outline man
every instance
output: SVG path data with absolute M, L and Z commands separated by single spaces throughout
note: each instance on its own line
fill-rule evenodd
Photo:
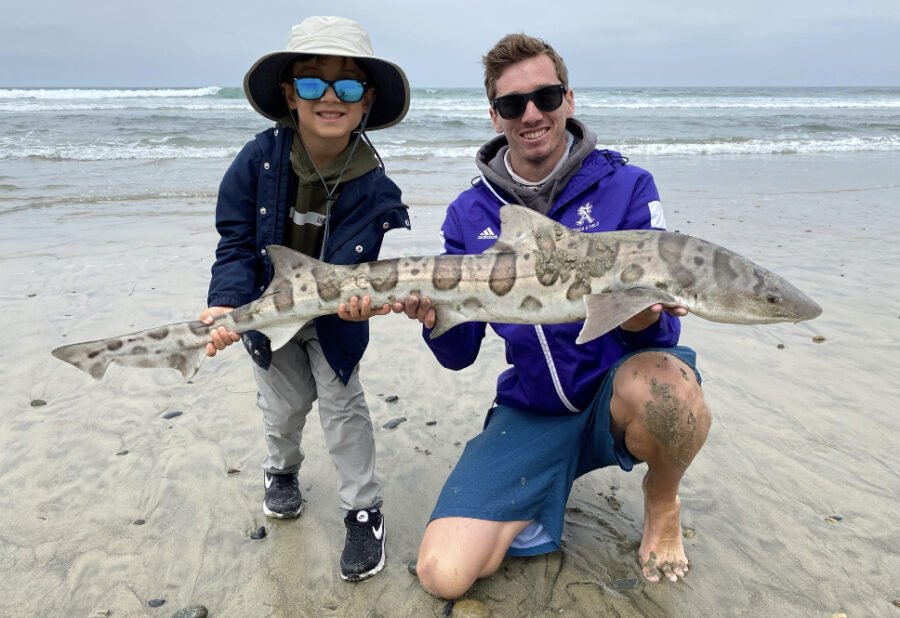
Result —
M 565 507 L 575 477 L 611 464 L 629 470 L 640 461 L 648 463 L 643 482 L 645 524 L 638 559 L 647 581 L 676 580 L 687 573 L 688 563 L 681 539 L 679 481 L 705 440 L 712 419 L 703 399 L 692 349 L 676 347 L 685 308 L 653 305 L 600 338 L 582 345 L 574 344 L 582 323 L 543 326 L 491 324 L 505 342 L 510 367 L 498 377 L 496 406 L 489 411 L 483 432 L 470 441 L 444 487 L 420 546 L 416 571 L 426 591 L 451 600 L 464 594 L 477 579 L 495 573 L 505 555 L 530 556 L 557 550 L 560 544 Z M 446 253 L 480 253 L 491 245 L 500 231 L 499 209 L 505 203 L 521 203 L 565 225 L 586 232 L 665 227 L 652 175 L 629 164 L 616 152 L 595 149 L 596 136 L 574 118 L 574 97 L 563 60 L 546 42 L 520 33 L 503 37 L 484 58 L 485 81 L 492 122 L 499 136 L 486 144 L 476 156 L 482 178 L 450 204 L 442 229 Z M 440 363 L 458 370 L 474 362 L 487 326 L 483 323 L 465 323 L 432 340 L 428 336 L 436 315 L 428 298 L 409 297 L 403 305 L 408 316 L 423 322 L 425 339 Z

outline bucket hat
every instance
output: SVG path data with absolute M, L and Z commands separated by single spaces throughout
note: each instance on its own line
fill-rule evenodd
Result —
M 262 115 L 272 120 L 279 121 L 289 114 L 289 110 L 279 83 L 284 67 L 295 58 L 304 54 L 338 56 L 352 58 L 366 70 L 376 90 L 366 126 L 367 130 L 386 128 L 398 123 L 407 113 L 410 100 L 409 84 L 404 72 L 398 65 L 385 59 L 374 56 L 370 38 L 360 24 L 347 18 L 331 16 L 314 16 L 305 19 L 293 27 L 285 50 L 267 53 L 254 63 L 244 77 L 244 92 L 252 107 Z

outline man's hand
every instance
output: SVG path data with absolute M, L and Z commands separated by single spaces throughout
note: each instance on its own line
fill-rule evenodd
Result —
M 427 297 L 421 298 L 415 295 L 410 295 L 405 301 L 394 303 L 392 310 L 398 313 L 402 311 L 411 319 L 417 320 L 430 329 L 434 327 L 436 320 L 436 314 L 431 300 Z
M 229 330 L 225 326 L 220 326 L 210 332 L 211 342 L 207 344 L 207 356 L 212 357 L 216 355 L 217 351 L 221 350 L 235 342 L 240 341 L 240 334 Z M 212 324 L 215 318 L 226 313 L 233 311 L 234 307 L 226 307 L 218 306 L 216 307 L 211 307 L 200 313 L 199 320 L 206 324 Z
M 667 306 L 659 303 L 651 306 L 622 323 L 619 327 L 623 330 L 631 332 L 637 332 L 643 330 L 656 323 L 659 319 L 660 314 L 664 311 L 669 314 L 675 317 L 682 317 L 688 314 L 688 309 L 681 306 Z
M 393 310 L 396 314 L 402 311 L 402 304 L 400 311 L 388 304 L 378 307 L 371 307 L 371 298 L 367 295 L 360 300 L 357 296 L 351 297 L 348 303 L 340 303 L 337 314 L 342 319 L 349 321 L 364 321 L 376 315 L 385 315 L 389 313 Z M 395 303 L 394 307 L 400 304 Z

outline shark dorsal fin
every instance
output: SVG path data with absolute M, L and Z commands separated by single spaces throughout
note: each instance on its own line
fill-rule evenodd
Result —
M 567 227 L 527 207 L 508 203 L 500 208 L 501 232 L 497 242 L 484 252 L 487 253 L 520 253 L 550 248 L 547 244 L 551 246 L 561 244 L 561 241 L 568 240 L 575 246 L 585 241 L 583 234 Z
M 302 268 L 311 268 L 321 263 L 316 259 L 284 246 L 272 244 L 267 247 L 267 253 L 273 265 L 276 279 L 281 274 Z
M 512 204 L 508 204 L 500 207 L 501 232 L 498 239 L 485 253 L 519 253 L 531 250 L 536 250 L 538 247 L 535 234 L 535 226 L 540 223 L 546 225 L 547 219 L 536 212 L 526 207 Z
M 272 280 L 257 302 L 273 303 L 277 307 L 279 302 L 276 298 L 282 298 L 293 294 L 293 286 L 313 281 L 313 269 L 322 265 L 321 261 L 284 246 L 276 245 L 268 245 L 266 250 L 274 268 L 274 274 Z M 295 319 L 284 322 L 276 321 L 274 323 L 259 327 L 257 330 L 269 338 L 272 351 L 278 350 L 294 337 L 297 332 L 308 320 L 295 315 Z

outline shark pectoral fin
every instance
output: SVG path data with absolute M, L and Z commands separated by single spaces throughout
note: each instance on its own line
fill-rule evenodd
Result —
M 435 325 L 430 334 L 430 338 L 435 338 L 440 336 L 452 328 L 462 323 L 469 321 L 465 316 L 444 306 L 434 306 L 436 316 Z
M 634 289 L 629 291 L 585 295 L 584 300 L 586 307 L 586 316 L 584 324 L 576 341 L 577 345 L 600 337 L 643 310 L 657 303 L 669 303 L 673 302 L 672 298 L 663 292 L 652 290 Z
M 186 381 L 194 377 L 199 370 L 203 362 L 207 357 L 205 347 L 197 349 L 195 353 L 190 355 L 186 354 L 182 356 L 180 360 L 173 360 L 172 367 L 178 370 Z
M 303 325 L 298 326 L 296 322 L 289 324 L 282 324 L 266 326 L 257 330 L 269 338 L 271 350 L 274 351 L 279 349 L 285 345 L 293 338 Z

